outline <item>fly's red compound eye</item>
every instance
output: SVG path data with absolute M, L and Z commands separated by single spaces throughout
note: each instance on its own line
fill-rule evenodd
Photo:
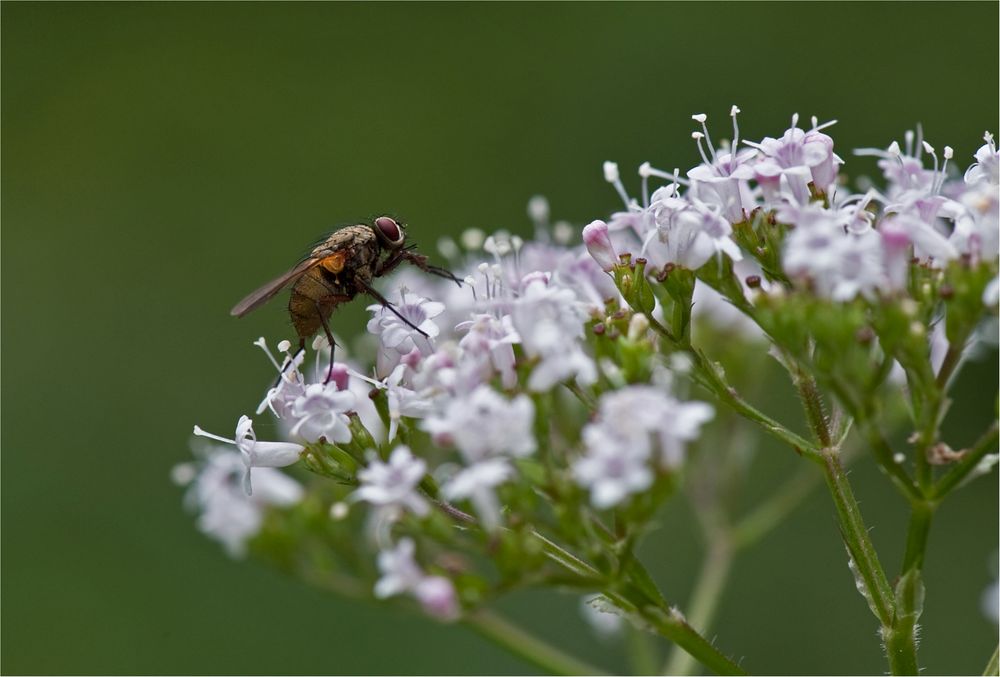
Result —
M 403 232 L 398 223 L 390 217 L 386 216 L 381 216 L 374 220 L 376 226 L 387 242 L 391 244 L 397 245 L 402 243 L 404 236 Z

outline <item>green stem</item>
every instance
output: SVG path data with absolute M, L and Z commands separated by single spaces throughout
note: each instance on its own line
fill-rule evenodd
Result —
M 720 601 L 722 591 L 728 578 L 735 550 L 726 535 L 719 535 L 710 544 L 697 579 L 688 608 L 688 624 L 704 633 L 710 628 Z M 664 666 L 661 675 L 691 675 L 695 664 L 692 655 L 676 647 L 671 653 L 667 662 Z
M 885 644 L 891 675 L 919 675 L 919 668 L 916 658 L 916 634 L 912 623 L 908 623 L 905 628 L 897 628 L 883 629 Z
M 656 631 L 682 648 L 715 673 L 721 675 L 745 675 L 749 673 L 723 654 L 688 624 L 682 615 L 674 609 L 665 610 L 657 607 L 647 606 L 637 610 L 642 619 L 651 625 Z
M 638 616 L 655 630 L 659 634 L 681 647 L 706 667 L 720 675 L 743 675 L 747 673 L 722 653 L 688 624 L 680 613 L 659 603 L 651 604 L 648 595 L 642 594 L 637 603 L 634 594 L 627 597 L 624 593 L 611 590 L 603 590 L 605 596 L 616 606 L 626 614 Z M 580 577 L 593 579 L 601 576 L 599 571 L 538 532 L 533 530 L 532 535 L 540 541 L 547 556 Z
M 901 571 L 905 573 L 912 569 L 922 569 L 932 518 L 937 504 L 925 501 L 912 504 L 908 528 L 906 545 L 903 563 Z
M 894 610 L 893 593 L 878 558 L 861 515 L 860 509 L 851 489 L 837 452 L 831 450 L 823 452 L 823 466 L 829 490 L 834 501 L 842 536 L 868 593 L 873 611 L 885 628 L 891 627 Z
M 793 447 L 796 451 L 814 460 L 819 460 L 818 450 L 809 442 L 761 412 L 740 397 L 736 390 L 726 382 L 721 373 L 721 369 L 712 364 L 698 349 L 689 350 L 695 371 L 701 383 L 738 414 L 758 424 L 767 432 Z M 653 318 L 649 317 L 651 327 L 676 348 L 685 348 L 669 330 Z
M 932 489 L 931 496 L 935 499 L 940 500 L 961 483 L 976 467 L 986 454 L 996 449 L 998 437 L 998 424 L 995 420 L 990 427 L 966 453 L 963 458 L 938 480 Z
M 824 409 L 821 394 L 814 378 L 796 365 L 792 373 L 792 377 L 803 404 L 807 419 L 820 447 L 825 448 L 831 447 L 833 442 L 829 428 L 829 424 Z
M 985 677 L 1000 677 L 1000 644 L 995 649 L 986 666 L 982 674 Z
M 908 500 L 912 501 L 923 499 L 923 495 L 916 483 L 908 474 L 902 465 L 897 462 L 893 450 L 872 418 L 871 403 L 859 404 L 853 401 L 845 384 L 837 376 L 832 376 L 829 381 L 830 387 L 841 403 L 853 417 L 868 442 L 876 461 L 881 469 Z
M 508 621 L 495 613 L 487 610 L 481 610 L 464 618 L 463 622 L 482 636 L 548 673 L 556 675 L 604 675 L 608 673 L 577 659 L 552 646 Z
M 656 675 L 659 665 L 659 660 L 657 648 L 654 644 L 655 637 L 645 630 L 626 623 L 626 638 L 628 659 L 631 670 L 636 675 Z

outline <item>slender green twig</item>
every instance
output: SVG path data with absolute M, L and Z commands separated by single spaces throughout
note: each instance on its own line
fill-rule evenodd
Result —
M 675 609 L 662 609 L 658 607 L 647 606 L 638 609 L 639 615 L 662 635 L 681 647 L 714 672 L 720 675 L 745 675 L 749 673 L 723 654 L 688 624 L 682 615 Z
M 998 424 L 995 420 L 980 438 L 951 469 L 940 478 L 932 489 L 931 496 L 935 499 L 940 500 L 960 484 L 978 465 L 985 455 L 996 449 L 998 438 Z
M 547 672 L 554 675 L 603 675 L 607 673 L 574 657 L 547 643 L 510 622 L 494 612 L 483 609 L 464 617 L 463 622 L 482 636 Z
M 911 505 L 911 513 L 908 528 L 906 546 L 901 571 L 905 573 L 911 569 L 922 569 L 932 518 L 937 504 L 928 501 Z
M 705 633 L 711 626 L 724 587 L 728 578 L 735 550 L 729 542 L 727 537 L 720 533 L 710 544 L 705 556 L 688 605 L 687 617 L 689 625 Z M 665 675 L 690 675 L 695 664 L 692 655 L 676 647 L 671 653 L 661 673 Z
M 640 618 L 659 634 L 681 647 L 710 670 L 722 675 L 741 675 L 747 673 L 692 628 L 679 612 L 644 594 L 624 592 L 612 586 L 602 592 L 626 615 Z M 590 578 L 599 577 L 601 572 L 536 531 L 532 534 L 542 543 L 544 551 L 549 558 L 582 577 Z
M 1000 645 L 998 645 L 991 656 L 982 674 L 985 677 L 1000 677 Z

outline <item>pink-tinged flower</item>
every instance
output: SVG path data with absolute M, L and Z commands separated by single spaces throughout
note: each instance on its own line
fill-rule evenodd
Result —
M 468 396 L 455 398 L 449 401 L 441 413 L 426 419 L 421 427 L 431 434 L 437 443 L 457 447 L 469 463 L 504 454 L 520 457 L 530 454 L 537 448 L 533 431 L 534 405 L 526 395 L 520 395 L 509 401 L 487 385 L 480 385 Z
M 604 271 L 611 271 L 619 261 L 616 253 L 608 234 L 608 225 L 603 221 L 595 220 L 583 228 L 583 240 L 587 250 Z
M 357 474 L 362 485 L 351 495 L 351 500 L 368 502 L 376 506 L 392 520 L 403 511 L 408 511 L 419 517 L 425 516 L 430 512 L 429 504 L 418 491 L 418 487 L 427 470 L 426 462 L 413 456 L 409 448 L 401 445 L 395 448 L 387 462 L 383 462 L 376 458 L 372 458 L 368 466 Z
M 820 131 L 836 122 L 834 121 L 819 125 L 813 119 L 813 129 L 808 132 L 798 128 L 798 114 L 792 117 L 792 125 L 780 138 L 766 137 L 760 143 L 744 142 L 760 151 L 760 158 L 753 171 L 759 179 L 763 179 L 762 187 L 770 201 L 774 201 L 777 178 L 782 177 L 794 200 L 801 204 L 807 203 L 810 198 L 808 184 L 811 180 L 818 189 L 826 190 L 836 179 L 838 166 L 844 162 L 833 151 L 833 139 Z
M 445 622 L 457 620 L 460 614 L 460 610 L 456 590 L 451 580 L 443 576 L 425 576 L 415 587 L 413 593 L 425 613 L 432 617 Z
M 400 289 L 400 303 L 395 304 L 395 313 L 381 304 L 372 304 L 367 309 L 374 314 L 366 327 L 369 332 L 379 337 L 380 345 L 378 356 L 377 372 L 381 378 L 389 374 L 403 358 L 414 350 L 425 356 L 433 352 L 432 339 L 438 336 L 440 330 L 432 320 L 446 310 L 444 304 L 411 294 L 408 297 L 405 289 Z
M 298 444 L 283 442 L 262 442 L 257 440 L 252 425 L 252 420 L 245 415 L 240 417 L 236 429 L 235 439 L 228 439 L 206 432 L 198 426 L 194 426 L 194 434 L 236 446 L 240 451 L 244 463 L 243 486 L 245 492 L 249 497 L 253 492 L 251 477 L 252 468 L 269 467 L 283 467 L 291 465 L 297 462 L 304 447 Z
M 687 176 L 692 182 L 692 189 L 702 201 L 716 204 L 724 218 L 731 223 L 737 223 L 745 220 L 745 213 L 753 206 L 744 204 L 742 183 L 754 176 L 749 162 L 758 154 L 756 149 L 739 150 L 739 130 L 737 122 L 738 108 L 734 105 L 729 113 L 733 121 L 733 140 L 731 144 L 731 150 L 717 149 L 712 145 L 706 124 L 707 116 L 703 114 L 693 115 L 692 119 L 701 124 L 702 132 L 695 132 L 692 136 L 696 141 L 703 163 L 688 172 Z M 711 193 L 701 190 L 702 186 L 708 187 Z M 701 140 L 710 152 L 706 153 Z
M 357 396 L 349 390 L 339 390 L 335 382 L 324 384 L 317 383 L 307 386 L 303 394 L 294 401 L 291 410 L 291 417 L 296 421 L 290 432 L 292 436 L 298 436 L 310 442 L 314 442 L 322 438 L 337 444 L 350 442 L 352 435 L 349 429 L 349 420 L 346 413 L 354 408 Z
M 571 466 L 576 483 L 590 489 L 592 505 L 601 509 L 620 504 L 630 496 L 648 489 L 654 480 L 653 466 L 669 469 L 677 467 L 683 460 L 686 445 L 698 436 L 701 426 L 715 415 L 710 405 L 699 402 L 680 402 L 659 388 L 648 386 L 629 386 L 620 390 L 608 392 L 601 397 L 597 419 L 584 428 L 583 435 L 586 453 Z
M 231 557 L 245 556 L 247 542 L 259 532 L 267 508 L 271 506 L 289 506 L 301 501 L 304 491 L 300 484 L 277 470 L 270 468 L 259 468 L 255 474 L 256 491 L 251 497 L 244 489 L 246 474 L 245 458 L 241 452 L 217 449 L 207 452 L 202 462 L 178 465 L 173 471 L 174 480 L 179 484 L 189 486 L 185 496 L 185 503 L 189 509 L 198 512 L 197 526 L 200 531 L 223 545 Z
M 889 286 L 883 265 L 884 257 L 881 238 L 873 231 L 863 235 L 852 235 L 845 233 L 835 214 L 822 209 L 819 205 L 813 205 L 801 213 L 810 219 L 802 219 L 789 234 L 784 243 L 783 266 L 790 276 L 809 280 L 818 295 L 836 300 L 848 300 L 860 294 L 868 298 L 874 298 L 879 290 Z

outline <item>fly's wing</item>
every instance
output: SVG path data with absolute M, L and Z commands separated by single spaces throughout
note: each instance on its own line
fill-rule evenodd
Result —
M 252 292 L 233 307 L 229 314 L 236 317 L 242 317 L 267 302 L 285 287 L 296 280 L 308 270 L 319 263 L 320 259 L 315 257 L 311 257 L 304 260 L 291 270 Z

